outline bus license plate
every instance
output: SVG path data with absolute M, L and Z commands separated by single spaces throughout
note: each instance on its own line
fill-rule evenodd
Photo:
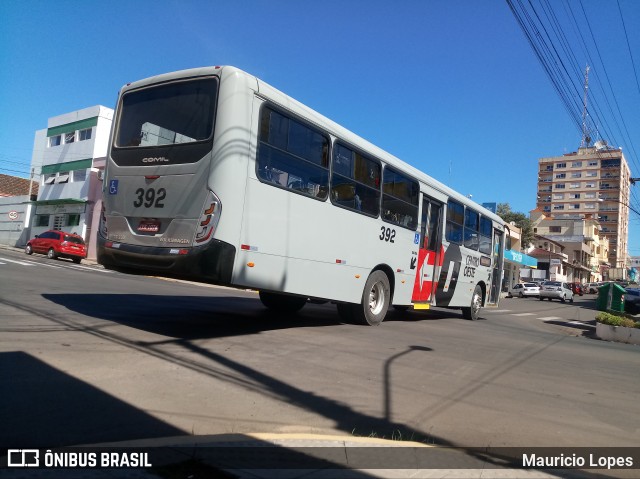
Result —
M 141 221 L 139 224 L 138 228 L 138 232 L 149 233 L 155 233 L 159 232 L 160 228 L 160 223 L 156 221 Z

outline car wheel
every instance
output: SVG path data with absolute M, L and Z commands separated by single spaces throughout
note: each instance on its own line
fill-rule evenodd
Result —
M 25 248 L 25 252 L 28 256 L 29 255 L 33 254 L 33 250 L 31 245 L 27 245 Z
M 539 297 L 539 300 L 542 301 L 545 299 L 543 297 Z
M 75 264 L 80 264 L 81 262 L 81 258 L 74 258 L 72 259 Z
M 523 298 L 524 296 L 523 292 L 520 292 L 519 295 L 520 298 Z
M 47 257 L 50 259 L 57 259 L 57 256 L 53 248 L 51 248 L 48 250 Z
M 566 298 L 564 294 L 561 299 L 561 301 L 563 304 L 566 300 Z
M 476 285 L 472 298 L 471 302 L 471 306 L 467 308 L 462 308 L 463 318 L 470 320 L 477 320 L 479 317 L 479 312 L 481 308 L 482 304 L 482 290 L 480 286 Z
M 377 326 L 382 322 L 386 314 L 391 301 L 391 296 L 389 280 L 386 274 L 382 271 L 378 270 L 373 272 L 368 278 L 364 288 L 361 304 L 354 305 L 354 313 L 353 317 L 357 323 L 368 325 Z
M 574 302 L 574 298 L 573 295 L 571 296 L 569 301 L 572 303 Z

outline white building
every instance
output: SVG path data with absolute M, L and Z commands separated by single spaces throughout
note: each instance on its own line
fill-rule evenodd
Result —
M 31 224 L 31 236 L 50 229 L 61 230 L 81 235 L 89 245 L 89 258 L 95 255 L 95 236 L 101 204 L 101 183 L 97 173 L 104 168 L 114 110 L 99 105 L 58 116 L 49 119 L 47 129 L 37 131 L 35 135 L 32 166 L 36 173 L 40 175 L 40 187 Z

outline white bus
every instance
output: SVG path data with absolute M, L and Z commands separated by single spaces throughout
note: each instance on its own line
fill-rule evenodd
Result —
M 103 207 L 98 244 L 98 261 L 109 268 L 136 269 L 168 276 L 184 276 L 201 281 L 257 290 L 265 307 L 284 312 L 298 311 L 310 298 L 335 302 L 342 320 L 375 325 L 383 320 L 389 307 L 427 309 L 433 306 L 460 308 L 467 319 L 477 319 L 481 306 L 498 305 L 504 248 L 504 223 L 498 216 L 258 79 L 232 66 L 193 69 L 161 75 L 125 85 L 119 95 L 103 186 Z

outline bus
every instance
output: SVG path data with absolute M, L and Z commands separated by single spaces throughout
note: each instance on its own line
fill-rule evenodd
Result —
M 505 223 L 500 217 L 399 159 L 377 147 L 254 76 L 231 66 L 214 66 L 168 73 L 124 85 L 118 98 L 103 182 L 103 200 L 98 239 L 98 261 L 107 268 L 142 271 L 162 276 L 180 276 L 199 281 L 258 291 L 263 306 L 283 313 L 298 312 L 310 299 L 335 303 L 341 320 L 369 325 L 380 325 L 391 306 L 399 310 L 441 307 L 460 309 L 466 319 L 476 320 L 482 307 L 498 305 L 503 266 Z

